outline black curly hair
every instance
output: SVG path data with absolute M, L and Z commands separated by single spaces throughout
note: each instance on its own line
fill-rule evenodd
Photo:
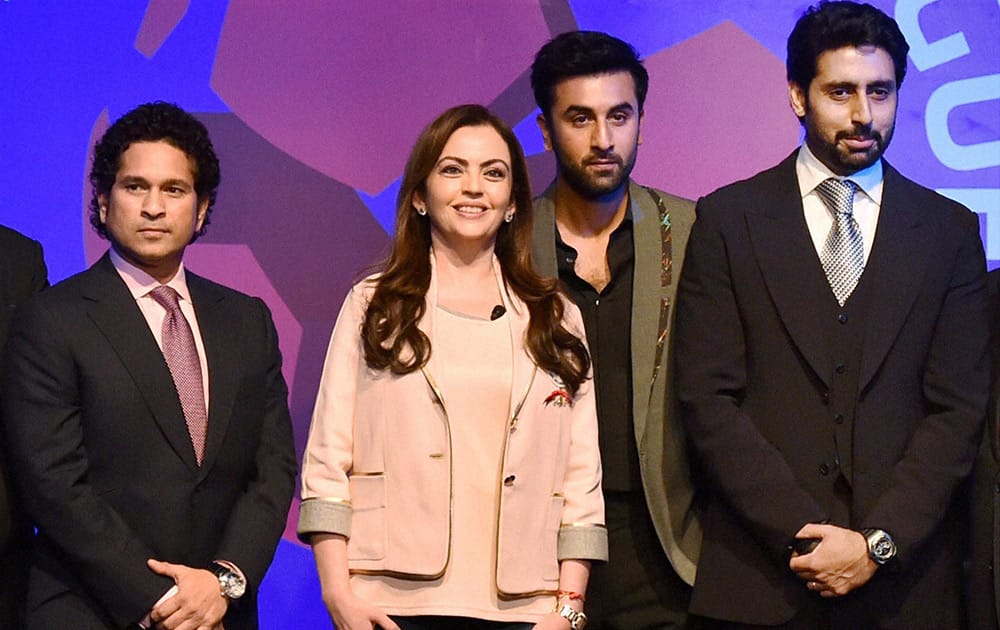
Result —
M 210 215 L 216 199 L 216 194 L 220 179 L 219 163 L 205 126 L 190 114 L 174 104 L 159 101 L 140 105 L 121 117 L 112 124 L 95 146 L 93 163 L 89 178 L 92 188 L 92 196 L 90 204 L 90 223 L 102 238 L 108 239 L 107 229 L 100 218 L 100 197 L 109 195 L 120 167 L 121 156 L 132 143 L 164 141 L 184 152 L 194 163 L 194 187 L 199 201 L 210 200 L 201 229 L 192 237 L 192 242 L 202 235 L 210 221 Z

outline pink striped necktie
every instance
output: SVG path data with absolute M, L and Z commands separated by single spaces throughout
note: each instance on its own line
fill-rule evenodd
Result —
M 200 466 L 204 453 L 208 424 L 201 367 L 191 327 L 181 311 L 178 292 L 168 286 L 162 285 L 150 291 L 149 295 L 167 311 L 162 326 L 162 351 L 173 379 L 181 404 L 197 461 Z

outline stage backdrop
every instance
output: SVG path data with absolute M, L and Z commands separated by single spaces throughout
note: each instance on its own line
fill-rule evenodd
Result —
M 530 160 L 536 192 L 546 187 L 555 171 L 537 130 L 527 71 L 534 53 L 549 37 L 572 28 L 603 30 L 632 42 L 645 58 L 651 77 L 636 179 L 693 198 L 776 163 L 796 147 L 801 130 L 786 101 L 784 38 L 808 3 L 801 0 L 505 0 L 498 2 L 459 0 L 359 1 L 173 0 L 82 2 L 43 0 L 0 0 L 0 221 L 42 241 L 53 283 L 86 267 L 107 248 L 87 223 L 89 149 L 111 121 L 140 102 L 170 100 L 193 112 L 208 125 L 222 162 L 223 184 L 208 233 L 187 251 L 186 264 L 197 272 L 265 299 L 273 311 L 280 335 L 299 452 L 303 447 L 329 334 L 347 288 L 385 252 L 393 225 L 394 201 L 407 152 L 420 129 L 443 109 L 464 102 L 486 103 L 516 127 Z M 978 211 L 990 267 L 1000 261 L 1000 0 L 874 0 L 874 4 L 896 17 L 911 45 L 908 74 L 900 95 L 897 133 L 887 156 L 900 171 Z M 295 540 L 296 503 L 260 600 L 263 628 L 327 628 L 310 551 Z

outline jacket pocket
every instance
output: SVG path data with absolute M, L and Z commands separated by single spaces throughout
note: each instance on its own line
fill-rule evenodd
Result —
M 545 547 L 541 556 L 543 565 L 542 580 L 558 582 L 559 576 L 558 547 L 558 540 L 562 519 L 564 500 L 563 495 L 552 495 L 544 534 L 544 543 Z
M 383 559 L 385 555 L 386 539 L 386 524 L 385 520 L 386 504 L 386 481 L 383 473 L 373 474 L 352 475 L 349 479 L 349 484 L 352 510 L 351 535 L 348 541 L 348 560 L 367 561 Z

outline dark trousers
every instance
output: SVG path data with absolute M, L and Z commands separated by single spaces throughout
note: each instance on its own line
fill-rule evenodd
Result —
M 464 617 L 442 616 L 391 616 L 392 620 L 397 623 L 402 630 L 530 630 L 534 624 L 522 622 L 503 622 L 489 621 Z
M 831 620 L 829 612 L 824 606 L 808 607 L 800 612 L 787 623 L 776 626 L 768 626 L 736 623 L 695 617 L 691 618 L 692 627 L 701 630 L 829 630 L 831 626 Z
M 30 539 L 27 528 L 22 522 L 16 521 L 10 542 L 5 549 L 0 549 L 0 630 L 18 630 L 25 627 L 24 610 L 27 587 L 28 550 Z
M 24 540 L 18 539 L 6 549 L 0 551 L 0 628 L 7 630 L 16 630 L 24 627 L 23 616 L 23 609 L 26 590 L 26 552 Z
M 643 630 L 689 628 L 687 612 L 691 590 L 676 574 L 663 551 L 651 520 L 642 491 L 632 492 L 605 492 L 605 514 L 608 533 L 610 562 L 593 564 L 585 608 L 589 620 L 587 629 L 622 630 Z

